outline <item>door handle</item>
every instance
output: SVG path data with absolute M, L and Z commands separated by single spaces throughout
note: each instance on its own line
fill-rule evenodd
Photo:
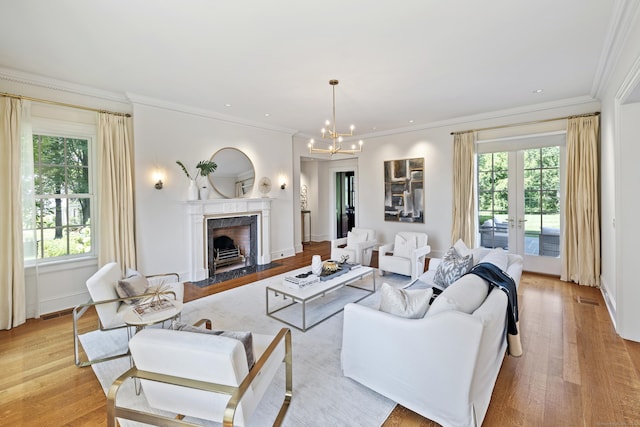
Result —
M 518 228 L 523 228 L 523 224 L 528 221 L 526 220 L 528 219 L 519 219 L 518 222 Z
M 507 220 L 510 226 L 510 228 L 514 228 L 514 226 L 515 220 L 512 218 L 508 218 Z

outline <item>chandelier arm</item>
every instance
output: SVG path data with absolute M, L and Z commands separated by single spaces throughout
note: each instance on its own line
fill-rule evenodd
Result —
M 335 87 L 340 82 L 334 78 L 328 82 L 332 87 L 332 96 L 333 100 L 332 111 L 332 116 L 333 122 L 330 129 L 322 128 L 322 139 L 332 139 L 332 144 L 328 149 L 318 148 L 314 147 L 313 138 L 308 145 L 309 151 L 311 153 L 329 154 L 331 157 L 335 154 L 349 154 L 353 155 L 363 151 L 363 142 L 359 140 L 359 145 L 357 149 L 354 144 L 351 149 L 342 149 L 342 137 L 348 137 L 353 136 L 354 127 L 351 125 L 349 133 L 338 133 L 336 130 L 336 114 Z

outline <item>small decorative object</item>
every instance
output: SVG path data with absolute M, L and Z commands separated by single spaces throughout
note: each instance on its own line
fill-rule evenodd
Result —
M 209 190 L 207 186 L 204 186 L 200 188 L 199 192 L 200 200 L 208 200 L 209 196 Z
M 259 190 L 265 198 L 266 198 L 271 189 L 271 181 L 268 177 L 264 177 L 260 179 L 259 184 Z
M 190 180 L 189 188 L 188 193 L 188 200 L 198 200 L 199 192 L 197 181 L 198 177 L 201 176 L 206 177 L 215 171 L 218 165 L 214 162 L 209 160 L 202 160 L 197 163 L 195 173 L 189 173 L 185 165 L 180 161 L 176 161 L 186 175 Z
M 325 261 L 323 265 L 323 270 L 328 273 L 333 273 L 339 270 L 340 268 L 338 262 L 334 261 Z
M 344 264 L 348 261 L 349 257 L 349 255 L 347 254 L 343 255 L 342 255 L 340 260 L 340 264 Z
M 317 275 L 315 276 L 319 276 L 322 274 L 323 268 L 323 263 L 322 263 L 320 255 L 314 255 L 312 258 L 312 266 L 311 266 L 313 274 Z
M 301 210 L 305 212 L 308 208 L 308 198 L 307 194 L 308 192 L 308 188 L 305 184 L 301 186 L 300 195 L 300 200 Z
M 199 193 L 197 185 L 195 180 L 194 179 L 190 179 L 188 190 L 188 200 L 198 200 Z

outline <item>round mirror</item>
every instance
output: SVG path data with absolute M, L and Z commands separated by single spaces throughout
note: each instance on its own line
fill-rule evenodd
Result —
M 235 148 L 227 147 L 217 151 L 211 158 L 217 165 L 215 172 L 209 175 L 208 178 L 212 186 L 218 193 L 226 198 L 242 198 L 250 195 L 253 188 L 255 177 L 255 171 L 251 160 L 241 151 Z

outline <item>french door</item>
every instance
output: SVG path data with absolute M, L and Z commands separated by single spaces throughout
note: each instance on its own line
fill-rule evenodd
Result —
M 479 144 L 477 162 L 479 244 L 483 247 L 493 248 L 498 247 L 523 256 L 526 270 L 550 274 L 560 274 L 561 269 L 560 256 L 562 205 L 564 142 L 564 134 L 559 137 L 555 134 L 512 142 L 502 141 L 498 144 Z

